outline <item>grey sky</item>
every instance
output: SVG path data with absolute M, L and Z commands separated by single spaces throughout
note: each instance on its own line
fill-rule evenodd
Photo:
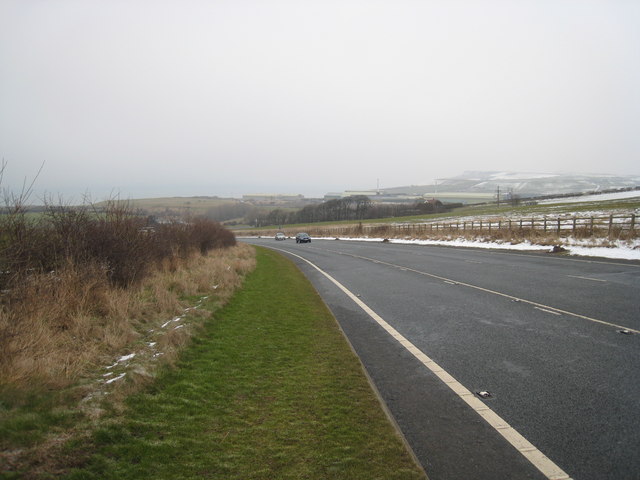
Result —
M 116 192 L 125 197 L 176 195 L 237 195 L 254 192 L 283 192 L 319 195 L 327 191 L 376 187 L 427 183 L 468 170 L 498 170 L 640 174 L 640 3 L 636 0 L 482 0 L 290 1 L 254 0 L 0 0 L 0 155 L 8 163 L 1 187 L 16 190 L 45 163 L 36 190 L 77 199 L 87 191 L 96 200 Z

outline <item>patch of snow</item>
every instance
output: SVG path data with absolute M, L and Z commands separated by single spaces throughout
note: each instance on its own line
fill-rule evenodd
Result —
M 572 246 L 565 247 L 570 255 L 591 256 L 617 259 L 640 260 L 640 250 L 627 248 L 590 247 Z
M 518 173 L 501 172 L 491 175 L 491 179 L 494 180 L 500 179 L 507 180 L 525 180 L 545 178 L 558 177 L 558 174 L 532 173 Z
M 117 363 L 121 363 L 129 360 L 135 357 L 137 355 L 134 353 L 127 355 L 120 357 L 120 358 L 117 362 Z
M 108 384 L 112 383 L 125 377 L 126 373 L 123 373 L 118 376 L 108 380 L 104 383 Z
M 474 240 L 469 240 L 462 238 L 451 240 L 407 240 L 389 239 L 390 243 L 398 243 L 422 245 L 433 245 L 446 246 L 465 247 L 491 249 L 505 249 L 525 251 L 537 251 L 542 250 L 549 251 L 551 247 L 547 246 L 537 245 L 532 244 L 527 241 L 515 244 L 498 242 L 485 242 Z
M 541 200 L 536 203 L 540 204 L 574 203 L 589 202 L 597 201 L 616 200 L 640 197 L 640 190 L 635 190 L 633 191 L 617 192 L 611 193 L 579 196 L 562 198 L 549 199 Z

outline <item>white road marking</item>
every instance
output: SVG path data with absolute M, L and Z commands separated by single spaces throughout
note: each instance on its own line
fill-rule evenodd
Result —
M 552 314 L 557 315 L 562 315 L 559 312 L 543 308 L 536 306 L 534 308 L 541 311 Z
M 571 275 L 567 275 L 568 277 L 586 280 L 601 282 L 607 282 L 607 280 L 599 279 L 588 277 Z
M 618 329 L 625 329 L 640 335 L 640 330 L 634 329 L 602 320 L 561 309 L 529 300 L 517 297 L 507 294 L 468 283 L 456 281 L 448 278 L 407 267 L 402 267 L 411 272 L 448 282 L 453 282 L 454 284 L 464 286 L 478 290 L 507 298 L 512 300 L 529 304 L 533 306 L 578 318 L 601 324 Z M 373 260 L 372 258 L 340 252 L 333 252 L 369 261 Z M 396 268 L 401 267 L 398 265 L 378 260 L 376 261 L 380 264 L 387 265 Z
M 416 358 L 442 381 L 501 435 L 542 473 L 550 480 L 571 480 L 570 476 L 565 472 L 498 415 L 488 407 L 470 391 L 389 324 L 354 294 L 334 278 L 310 261 L 303 257 L 286 250 L 274 249 L 285 252 L 298 258 L 309 264 L 333 283 Z

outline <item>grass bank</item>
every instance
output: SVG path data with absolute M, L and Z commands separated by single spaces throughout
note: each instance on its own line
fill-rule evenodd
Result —
M 240 286 L 245 275 L 255 267 L 255 251 L 246 244 L 214 250 L 204 255 L 194 254 L 185 259 L 174 259 L 147 277 L 136 288 L 122 289 L 73 275 L 71 270 L 60 271 L 54 276 L 34 276 L 33 281 L 47 280 L 37 295 L 28 296 L 29 312 L 20 311 L 19 322 L 7 322 L 7 316 L 0 316 L 0 332 L 10 330 L 11 335 L 0 340 L 0 478 L 50 479 L 83 458 L 75 451 L 66 449 L 70 442 L 83 442 L 95 427 L 109 417 L 108 411 L 121 411 L 121 404 L 127 396 L 148 386 L 165 365 L 171 365 L 192 336 L 197 334 L 212 312 L 220 309 Z M 65 319 L 65 328 L 60 328 L 57 319 Z M 207 309 L 201 307 L 206 299 Z
M 246 279 L 243 287 L 221 311 L 207 323 L 203 331 L 181 357 L 175 369 L 167 370 L 148 390 L 129 399 L 125 413 L 114 418 L 95 433 L 89 445 L 75 448 L 95 451 L 89 462 L 66 477 L 73 479 L 182 479 L 201 478 L 224 479 L 405 479 L 424 478 L 383 412 L 364 375 L 359 362 L 342 335 L 335 320 L 313 288 L 291 261 L 269 250 L 258 249 L 258 266 Z

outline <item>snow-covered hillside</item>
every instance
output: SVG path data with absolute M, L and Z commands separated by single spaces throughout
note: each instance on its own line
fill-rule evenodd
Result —
M 495 193 L 499 188 L 501 193 L 511 192 L 523 197 L 590 192 L 595 192 L 615 189 L 632 188 L 640 185 L 640 176 L 624 176 L 601 174 L 579 174 L 491 171 L 470 171 L 458 176 L 438 180 L 436 185 L 414 185 L 383 189 L 388 193 L 418 192 L 422 194 L 442 192 L 460 192 Z

